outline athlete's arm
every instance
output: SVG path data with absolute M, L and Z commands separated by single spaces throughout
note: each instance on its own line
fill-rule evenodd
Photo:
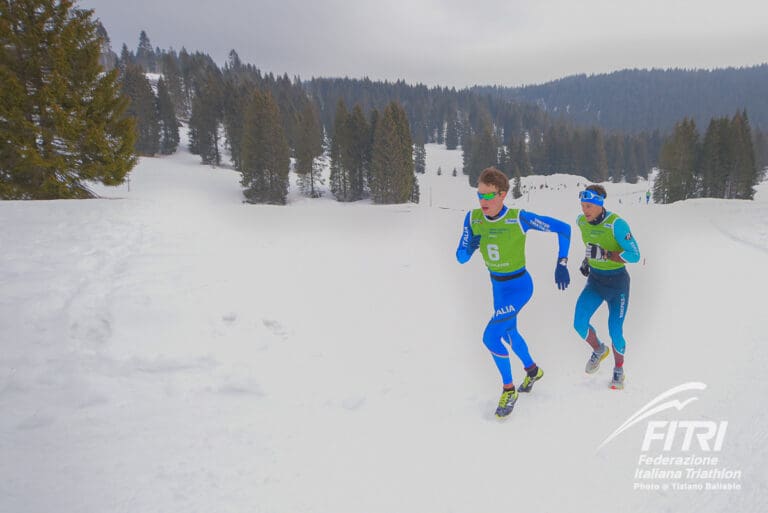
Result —
M 614 238 L 624 251 L 618 252 L 609 252 L 608 258 L 618 262 L 637 263 L 640 258 L 640 252 L 639 247 L 630 230 L 628 223 L 622 219 L 618 219 L 614 224 L 613 228 Z
M 464 222 L 462 233 L 456 253 L 456 257 L 459 263 L 463 264 L 470 260 L 471 257 L 474 252 L 479 246 L 480 238 L 482 237 L 473 235 L 470 219 L 471 219 L 471 212 L 467 212 Z
M 553 232 L 557 233 L 558 239 L 558 258 L 567 258 L 569 250 L 571 233 L 571 228 L 569 224 L 554 218 L 545 216 L 541 216 L 531 212 L 521 210 L 519 214 L 522 229 L 526 232 L 530 229 L 547 232 Z

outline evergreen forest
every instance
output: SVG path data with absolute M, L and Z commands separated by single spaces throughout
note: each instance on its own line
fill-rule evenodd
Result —
M 141 156 L 175 153 L 183 126 L 188 131 L 189 149 L 206 166 L 231 166 L 240 172 L 245 202 L 285 204 L 290 170 L 298 174 L 301 193 L 313 198 L 321 194 L 323 158 L 330 164 L 329 190 L 337 201 L 371 200 L 379 204 L 419 201 L 417 174 L 425 171 L 425 144 L 436 143 L 463 150 L 463 173 L 473 187 L 482 169 L 495 165 L 518 183 L 521 176 L 563 173 L 579 174 L 594 182 L 623 181 L 634 183 L 659 167 L 653 198 L 664 203 L 695 197 L 751 198 L 768 162 L 768 100 L 762 92 L 768 85 L 768 66 L 710 71 L 660 70 L 627 70 L 606 75 L 569 77 L 543 85 L 520 88 L 477 87 L 461 89 L 353 78 L 313 78 L 306 80 L 262 71 L 232 50 L 222 67 L 205 53 L 153 48 L 148 34 L 141 30 L 135 51 L 123 43 L 119 55 L 113 53 L 107 32 L 89 10 L 78 9 L 69 1 L 22 0 L 4 4 L 0 34 L 0 177 L 0 197 L 14 199 L 89 197 L 88 181 L 119 184 Z M 708 127 L 702 137 L 696 128 Z

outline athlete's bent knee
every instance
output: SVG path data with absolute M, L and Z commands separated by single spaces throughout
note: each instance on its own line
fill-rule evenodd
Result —
M 574 318 L 573 327 L 574 329 L 579 335 L 582 339 L 586 339 L 588 333 L 589 327 L 589 321 L 581 318 L 577 316 Z

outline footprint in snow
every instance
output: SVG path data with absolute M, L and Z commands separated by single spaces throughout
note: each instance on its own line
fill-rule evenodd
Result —
M 287 340 L 288 336 L 286 329 L 277 321 L 269 319 L 263 319 L 262 321 L 264 326 L 268 329 L 275 335 L 283 340 Z
M 365 402 L 365 397 L 361 396 L 353 396 L 347 398 L 342 401 L 342 407 L 349 411 L 354 411 L 359 409 Z
M 258 398 L 265 397 L 265 394 L 261 387 L 257 384 L 245 384 L 231 383 L 220 386 L 215 390 L 220 394 L 233 397 L 242 396 L 249 397 L 247 396 Z

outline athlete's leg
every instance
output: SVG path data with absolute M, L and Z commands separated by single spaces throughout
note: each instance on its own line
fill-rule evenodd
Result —
M 507 323 L 506 334 L 508 342 L 512 350 L 521 361 L 525 369 L 532 368 L 535 364 L 531 356 L 526 342 L 518 330 L 517 325 L 517 315 Z M 532 279 L 528 273 L 515 281 L 515 286 L 514 290 L 510 291 L 510 295 L 519 314 L 521 310 L 530 299 L 533 293 L 533 284 Z
M 517 318 L 514 318 L 507 324 L 506 335 L 512 350 L 523 364 L 524 368 L 528 369 L 534 366 L 534 362 L 531 356 L 526 342 L 517 329 Z
M 527 272 L 524 276 L 504 282 L 497 282 L 492 280 L 494 299 L 494 314 L 486 327 L 483 337 L 483 342 L 490 351 L 501 376 L 504 385 L 510 386 L 513 382 L 509 353 L 505 342 L 509 343 L 517 356 L 528 366 L 533 364 L 527 345 L 517 331 L 517 315 L 522 307 L 528 302 L 532 294 L 532 281 Z
M 503 320 L 496 320 L 493 317 L 486 327 L 483 336 L 483 342 L 491 353 L 493 359 L 501 376 L 503 385 L 508 386 L 513 383 L 513 379 L 507 346 L 502 342 L 505 329 L 503 325 Z M 512 314 L 513 319 L 515 314 Z
M 628 273 L 617 276 L 614 284 L 615 288 L 615 292 L 608 301 L 609 314 L 608 323 L 608 327 L 614 351 L 615 367 L 622 367 L 624 362 L 624 356 L 626 345 L 623 333 L 623 324 L 627 312 L 629 300 L 629 289 L 630 281 Z
M 600 348 L 600 343 L 597 337 L 595 328 L 590 324 L 590 320 L 603 301 L 603 297 L 597 290 L 597 288 L 589 280 L 577 300 L 574 316 L 574 328 L 582 339 L 586 340 L 589 345 L 597 352 Z

